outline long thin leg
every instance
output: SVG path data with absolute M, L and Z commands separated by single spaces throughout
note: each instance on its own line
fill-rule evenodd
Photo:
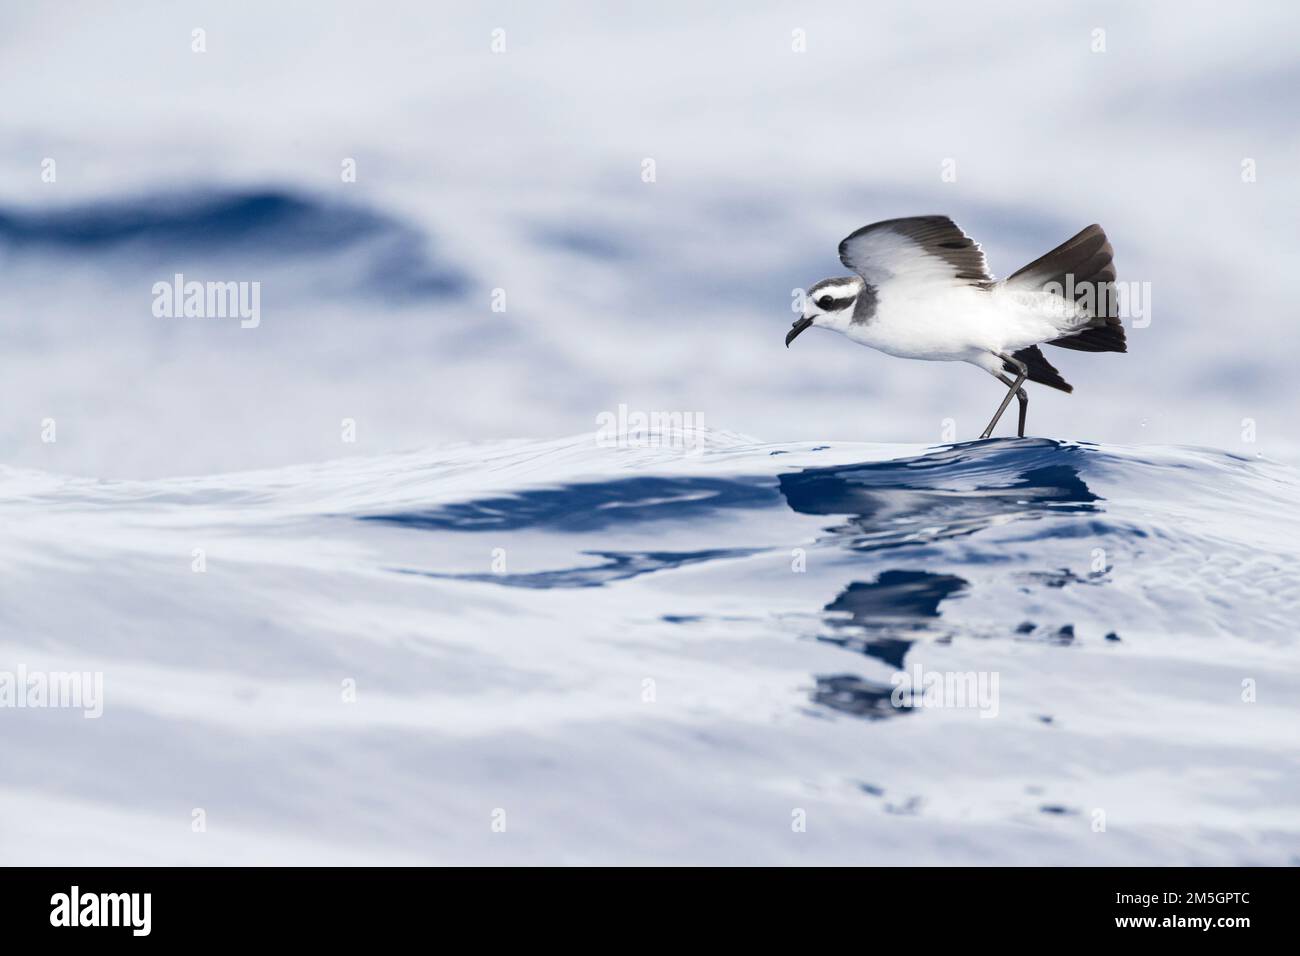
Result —
M 989 424 L 981 436 L 981 440 L 989 438 L 994 428 L 1009 404 L 1013 396 L 1016 396 L 1027 376 L 1028 370 L 1025 364 L 1012 356 L 995 353 L 1003 361 L 1017 368 L 1018 374 Z M 1022 404 L 1022 417 L 1027 405 L 1027 397 Z M 1023 417 L 1021 434 L 1023 438 Z M 996 376 L 1001 379 L 1001 375 Z
M 1024 432 L 1027 412 L 1028 398 L 1025 391 L 1022 387 L 1016 389 L 1016 395 L 1019 405 L 1018 437 L 1024 437 Z M 1014 380 L 1007 376 L 1003 375 L 998 375 L 997 377 L 1003 384 L 1014 387 Z

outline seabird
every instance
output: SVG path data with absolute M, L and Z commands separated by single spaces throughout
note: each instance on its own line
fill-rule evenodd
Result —
M 947 216 L 933 215 L 888 220 L 866 225 L 839 243 L 839 260 L 856 275 L 821 280 L 807 290 L 802 314 L 785 337 L 787 347 L 803 330 L 814 326 L 832 329 L 859 343 L 896 357 L 973 363 L 1010 387 L 981 438 L 987 439 L 1014 395 L 1019 400 L 1019 436 L 1023 438 L 1028 400 L 1022 385 L 1027 380 L 1070 393 L 1073 389 L 1041 353 L 1039 344 L 1092 352 L 1126 352 L 1125 334 L 1117 314 L 1113 250 L 1101 226 L 1094 224 L 1005 279 L 997 281 L 989 272 L 983 250 Z

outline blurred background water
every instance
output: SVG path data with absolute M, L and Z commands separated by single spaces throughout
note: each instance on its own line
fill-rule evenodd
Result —
M 1298 609 L 1294 265 L 1298 13 L 1285 3 L 1036 5 L 669 4 L 613 9 L 594 4 L 73 4 L 0 10 L 0 441 L 1 665 L 103 670 L 106 715 L 1 710 L 0 860 L 36 862 L 1295 862 L 1300 849 L 1293 623 Z M 842 271 L 835 244 L 866 221 L 937 211 L 957 218 L 1003 276 L 1095 220 L 1110 234 L 1121 280 L 1150 283 L 1149 324 L 1130 329 L 1128 355 L 1051 354 L 1076 393 L 1033 389 L 1027 441 L 973 443 L 1000 395 L 973 367 L 895 360 L 818 332 L 785 351 L 792 290 Z M 915 666 L 1001 675 L 999 717 L 891 706 L 890 674 Z M 174 277 L 261 284 L 261 322 L 155 316 L 153 286 Z M 619 406 L 696 415 L 704 449 L 602 447 L 591 430 Z M 189 830 L 197 806 L 215 821 L 205 835 Z M 511 813 L 508 835 L 489 829 L 496 808 Z M 357 704 L 339 702 L 343 679 L 357 681 Z
M 617 405 L 697 412 L 712 425 L 772 440 L 930 441 L 979 435 L 998 389 L 976 369 L 894 360 L 819 333 L 783 350 L 793 289 L 841 272 L 836 243 L 862 223 L 902 215 L 947 212 L 984 244 L 995 273 L 1005 275 L 1094 220 L 1112 236 L 1120 279 L 1151 283 L 1150 326 L 1130 330 L 1128 356 L 1052 352 L 1075 395 L 1034 389 L 1032 433 L 1113 442 L 1189 443 L 1295 460 L 1294 301 L 1297 15 L 1292 4 L 1099 4 L 1077 7 L 808 3 L 799 6 L 666 3 L 611 11 L 599 5 L 256 3 L 65 5 L 60 12 L 12 6 L 0 13 L 4 137 L 0 146 L 0 372 L 8 386 L 0 431 L 10 463 L 102 478 L 196 474 L 460 440 L 574 434 Z M 262 282 L 262 324 L 255 330 L 217 321 L 154 318 L 151 287 L 180 270 L 190 279 Z M 356 445 L 340 447 L 340 419 L 356 419 Z M 58 422 L 58 442 L 41 441 L 42 419 Z M 492 311 L 492 289 L 504 289 L 506 312 Z M 206 53 L 192 52 L 193 30 L 204 29 Z M 56 181 L 42 181 L 43 160 L 55 160 Z M 655 160 L 655 182 L 642 181 L 643 160 Z

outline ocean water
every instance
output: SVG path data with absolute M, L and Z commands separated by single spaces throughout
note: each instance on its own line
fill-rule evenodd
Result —
M 1187 12 L 1175 1 L 1056 9 L 1026 0 L 1001 5 L 807 2 L 794 12 L 778 5 L 666 3 L 612 13 L 597 4 L 315 3 L 311 12 L 234 0 L 191 8 L 146 1 L 112 14 L 75 2 L 67 16 L 16 7 L 0 10 L 0 133 L 0 377 L 8 386 L 0 418 L 3 464 L 102 479 L 209 475 L 466 441 L 551 438 L 592 430 L 600 413 L 619 408 L 693 414 L 710 426 L 779 441 L 935 442 L 979 437 L 1001 390 L 987 374 L 970 367 L 896 360 L 815 330 L 784 350 L 794 291 L 843 272 L 837 242 L 869 221 L 931 213 L 949 214 L 984 247 L 993 273 L 1004 277 L 1095 221 L 1108 231 L 1120 280 L 1144 290 L 1125 356 L 1049 351 L 1075 394 L 1032 389 L 1031 434 L 1123 444 L 1198 445 L 1299 463 L 1300 388 L 1293 370 L 1296 177 L 1299 11 L 1286 3 Z M 181 273 L 189 281 L 261 283 L 261 323 L 154 316 L 152 287 Z M 998 108 L 977 117 L 961 89 Z M 340 443 L 341 420 L 356 421 L 356 444 Z M 57 422 L 58 442 L 42 441 L 43 420 Z
M 1290 467 L 1209 450 L 1007 439 L 939 446 L 768 444 L 721 432 L 652 434 L 610 449 L 588 434 L 561 441 L 477 443 L 207 478 L 99 482 L 8 468 L 0 472 L 2 657 L 34 669 L 101 671 L 103 716 L 89 720 L 74 710 L 7 710 L 0 841 L 5 862 L 150 863 L 1092 863 L 1285 864 L 1300 860 L 1300 759 L 1294 746 L 1300 706 L 1294 623 L 1300 611 L 1300 479 Z M 926 674 L 973 676 L 967 698 L 922 693 Z M 915 687 L 896 698 L 897 674 L 916 675 Z
M 708 5 L 669 0 L 650 6 L 320 2 L 304 7 L 235 1 L 0 8 L 0 863 L 1293 863 L 1300 860 L 1297 663 L 1300 379 L 1295 376 L 1296 6 L 1198 9 L 1169 1 L 1049 8 L 1039 3 Z M 1120 279 L 1144 291 L 1124 356 L 1050 350 L 1073 395 L 1030 386 L 1029 438 L 975 442 L 1003 390 L 978 369 L 893 359 L 816 330 L 784 349 L 794 291 L 842 271 L 836 243 L 865 222 L 932 212 L 952 215 L 1005 276 L 1094 221 L 1108 231 Z M 184 280 L 257 284 L 259 320 L 155 314 L 155 287 Z M 4 705 L 6 674 L 98 678 L 103 712 Z M 621 408 L 697 425 L 607 447 L 591 430 Z

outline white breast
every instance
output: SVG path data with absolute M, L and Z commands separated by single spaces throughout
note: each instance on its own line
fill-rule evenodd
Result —
M 1007 353 L 1055 338 L 1070 325 L 1071 305 L 1054 296 L 1055 301 L 1027 300 L 1023 294 L 1008 294 L 1000 284 L 988 290 L 966 285 L 937 289 L 907 284 L 890 284 L 881 290 L 875 315 L 865 324 L 851 325 L 845 332 L 852 340 L 898 357 L 938 361 L 969 361 L 980 355 L 999 351 Z
M 935 361 L 967 361 L 974 352 L 987 351 L 995 341 L 996 317 L 988 294 L 970 286 L 956 287 L 922 292 L 902 286 L 891 286 L 884 289 L 878 299 L 875 315 L 867 323 L 852 326 L 845 332 L 853 340 L 894 356 Z

